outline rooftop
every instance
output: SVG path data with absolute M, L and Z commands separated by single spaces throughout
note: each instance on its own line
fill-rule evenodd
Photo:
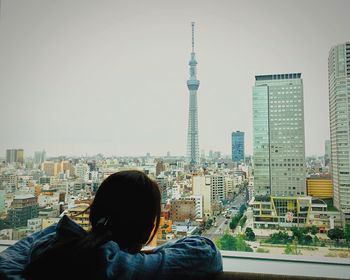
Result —
M 255 76 L 255 80 L 257 81 L 272 80 L 292 79 L 300 79 L 301 77 L 301 73 L 287 73 L 283 74 L 277 74 L 263 75 L 259 75 Z

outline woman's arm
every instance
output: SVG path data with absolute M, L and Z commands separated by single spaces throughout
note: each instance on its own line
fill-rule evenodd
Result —
M 0 279 L 10 279 L 12 280 L 23 279 L 21 275 L 28 261 L 30 249 L 33 243 L 38 239 L 51 233 L 55 232 L 56 226 L 57 225 L 53 225 L 46 228 L 27 237 L 22 239 L 2 252 L 0 254 Z
M 189 236 L 176 241 L 171 241 L 153 250 L 153 252 L 148 254 L 141 253 L 135 254 L 130 254 L 120 250 L 117 244 L 113 242 L 109 242 L 104 249 L 103 255 L 106 262 L 101 272 L 107 274 L 107 279 L 182 279 L 207 277 L 208 275 L 218 273 L 222 271 L 222 260 L 221 255 L 212 241 L 206 238 L 198 236 Z

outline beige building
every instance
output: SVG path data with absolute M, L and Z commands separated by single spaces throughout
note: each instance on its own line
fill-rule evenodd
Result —
M 210 217 L 213 215 L 212 208 L 212 204 L 211 185 L 211 181 L 209 176 L 199 175 L 193 175 L 192 180 L 192 191 L 193 195 L 202 197 L 203 204 L 203 208 L 204 216 L 206 217 Z
M 80 204 L 72 208 L 68 209 L 67 213 L 67 217 L 68 216 L 72 219 L 84 229 L 87 231 L 91 229 L 91 227 L 89 219 L 89 210 L 86 211 L 86 210 L 89 205 L 90 204 Z
M 57 174 L 57 172 L 56 163 L 51 161 L 44 161 L 46 162 L 42 163 L 41 168 L 43 172 L 44 170 L 45 175 L 48 176 L 56 176 Z
M 196 202 L 195 198 L 191 198 L 187 197 L 189 198 L 181 198 L 176 200 L 172 200 L 171 203 L 170 213 L 171 219 L 174 222 L 183 222 L 187 220 L 195 221 L 196 217 Z

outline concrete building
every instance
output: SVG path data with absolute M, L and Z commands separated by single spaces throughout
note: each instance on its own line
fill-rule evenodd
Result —
M 37 198 L 34 196 L 30 194 L 24 194 L 20 195 L 16 195 L 13 200 L 11 204 L 11 206 L 8 212 L 8 216 L 9 224 L 10 224 L 12 228 L 24 227 L 27 226 L 27 221 L 30 219 L 39 217 L 38 216 L 38 207 Z
M 233 131 L 231 137 L 232 143 L 232 161 L 239 163 L 240 163 L 244 162 L 245 158 L 245 147 L 244 136 L 244 132 L 238 131 L 234 132 Z
M 232 199 L 235 193 L 234 177 L 232 176 L 233 175 L 229 176 L 228 175 L 224 177 L 225 189 L 225 195 L 226 199 Z
M 5 190 L 1 190 L 0 188 L 0 214 L 5 211 L 5 197 L 6 193 Z
M 194 196 L 201 196 L 202 198 L 203 204 L 203 208 L 204 216 L 205 218 L 213 216 L 212 207 L 211 182 L 210 177 L 201 175 L 193 175 L 192 180 L 192 192 Z
M 350 42 L 342 44 L 332 47 L 329 53 L 328 62 L 329 101 L 330 129 L 331 153 L 331 166 L 334 194 L 334 204 L 342 213 L 344 223 L 350 225 L 350 121 L 349 123 L 350 114 Z
M 24 150 L 22 149 L 7 149 L 6 152 L 6 162 L 11 164 L 12 163 L 19 163 L 23 164 L 24 162 Z
M 170 218 L 173 222 L 177 222 L 194 221 L 196 218 L 196 203 L 195 198 L 186 197 L 184 198 L 180 198 L 176 200 L 172 200 L 171 202 L 170 213 Z
M 326 203 L 319 199 L 314 199 L 310 196 L 296 197 L 274 197 L 272 196 L 266 200 L 254 201 L 250 203 L 253 209 L 253 224 L 255 228 L 268 228 L 272 229 L 289 228 L 293 226 L 300 227 L 310 227 L 315 224 L 318 227 L 320 232 L 324 232 L 341 224 L 341 217 L 339 211 L 329 211 Z
M 164 204 L 165 204 L 168 198 L 168 192 L 170 187 L 170 183 L 168 177 L 162 174 L 158 176 L 157 175 L 156 182 L 158 183 L 161 193 L 161 203 Z
M 198 121 L 197 98 L 197 91 L 199 87 L 200 82 L 197 78 L 197 63 L 195 55 L 194 46 L 194 22 L 192 22 L 192 47 L 191 58 L 189 62 L 190 70 L 190 77 L 187 81 L 187 85 L 189 92 L 189 112 L 188 123 L 187 146 L 187 156 L 188 162 L 192 165 L 198 164 L 200 160 L 198 138 Z
M 203 207 L 203 197 L 201 196 L 197 196 L 194 195 L 190 196 L 190 198 L 195 200 L 195 215 L 196 221 L 200 222 L 203 221 L 203 214 L 204 216 Z
M 34 153 L 34 157 L 33 161 L 37 166 L 41 166 L 42 163 L 45 162 L 46 158 L 46 153 L 43 149 L 43 151 L 35 151 Z
M 86 210 L 89 205 L 90 204 L 79 204 L 67 210 L 67 216 L 68 216 L 72 219 L 84 229 L 87 231 L 91 229 L 91 227 L 89 219 L 89 210 Z
M 34 219 L 29 219 L 27 222 L 27 228 L 29 232 L 33 233 L 38 231 L 42 229 L 42 219 L 40 218 L 32 218 Z
M 255 85 L 253 89 L 253 156 L 254 178 L 254 188 L 255 196 L 302 196 L 306 195 L 305 177 L 305 148 L 304 125 L 303 92 L 303 83 L 300 73 L 291 73 L 287 74 L 283 74 L 263 75 L 255 77 Z
M 43 172 L 44 172 L 46 176 L 55 176 L 57 175 L 57 171 L 55 167 L 56 166 L 55 162 L 51 161 L 46 161 L 42 163 L 41 168 Z
M 89 165 L 85 163 L 79 163 L 75 165 L 75 175 L 79 178 L 84 179 L 86 182 L 89 178 L 89 174 L 90 168 L 89 170 Z
M 224 176 L 220 175 L 212 175 L 210 176 L 211 186 L 211 192 L 212 200 L 216 201 L 217 202 L 225 200 L 226 198 L 225 193 L 226 195 L 225 188 L 225 183 Z

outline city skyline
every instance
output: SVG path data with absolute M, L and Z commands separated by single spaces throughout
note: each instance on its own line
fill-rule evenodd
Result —
M 34 156 L 34 151 L 45 150 L 48 156 L 98 154 L 128 156 L 144 155 L 149 152 L 153 155 L 165 155 L 169 150 L 171 155 L 185 156 L 188 110 L 188 91 L 186 87 L 188 55 L 190 44 L 188 32 L 191 21 L 196 21 L 197 55 L 201 80 L 200 96 L 198 100 L 199 130 L 199 150 L 221 151 L 225 155 L 231 154 L 231 132 L 238 130 L 245 132 L 247 154 L 252 154 L 252 89 L 255 75 L 298 72 L 302 73 L 304 82 L 305 134 L 306 155 L 324 155 L 324 141 L 329 138 L 328 85 L 328 54 L 332 46 L 350 41 L 347 28 L 350 23 L 347 12 L 350 8 L 350 1 L 310 1 L 298 5 L 285 1 L 246 1 L 242 3 L 235 1 L 223 1 L 218 5 L 210 1 L 177 2 L 157 1 L 146 3 L 139 1 L 104 3 L 93 1 L 58 2 L 37 0 L 29 3 L 17 1 L 2 1 L 0 12 L 0 94 L 3 106 L 0 112 L 1 126 L 0 156 L 5 156 L 6 149 L 23 148 L 25 156 Z

